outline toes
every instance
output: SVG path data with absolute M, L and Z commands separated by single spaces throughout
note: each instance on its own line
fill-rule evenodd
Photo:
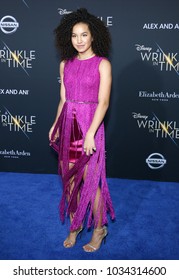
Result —
M 73 245 L 72 241 L 68 240 L 65 240 L 63 244 L 65 248 L 68 248 L 73 247 L 74 243 Z
M 90 247 L 88 243 L 87 245 L 83 246 L 84 251 L 87 252 L 94 252 L 96 250 L 92 248 L 91 249 L 91 245 Z

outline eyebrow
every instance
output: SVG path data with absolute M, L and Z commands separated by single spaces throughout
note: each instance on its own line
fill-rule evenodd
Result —
M 83 32 L 80 34 L 84 34 L 89 32 L 87 31 Z M 77 34 L 74 32 L 72 32 L 72 34 Z

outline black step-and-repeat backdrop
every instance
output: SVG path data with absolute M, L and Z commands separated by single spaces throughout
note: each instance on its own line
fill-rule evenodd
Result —
M 113 83 L 110 108 L 105 119 L 106 129 L 106 141 L 107 173 L 108 177 L 115 177 L 137 179 L 146 179 L 166 181 L 179 181 L 179 89 L 179 19 L 178 15 L 179 3 L 173 0 L 167 1 L 160 0 L 156 1 L 104 0 L 93 1 L 81 0 L 55 0 L 51 1 L 43 0 L 36 1 L 24 0 L 2 0 L 0 11 L 0 171 L 43 173 L 57 173 L 57 157 L 48 145 L 48 131 L 54 120 L 59 99 L 59 57 L 54 45 L 54 37 L 53 30 L 59 23 L 63 15 L 84 6 L 92 13 L 101 18 L 109 29 L 111 33 L 113 45 L 110 59 L 113 67 Z

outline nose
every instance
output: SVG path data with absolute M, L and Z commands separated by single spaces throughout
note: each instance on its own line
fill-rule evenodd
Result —
M 78 44 L 82 42 L 81 37 L 82 36 L 78 36 L 77 38 L 77 42 Z

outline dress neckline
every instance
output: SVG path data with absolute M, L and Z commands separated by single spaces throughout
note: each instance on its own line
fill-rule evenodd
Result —
M 85 59 L 80 59 L 76 56 L 75 58 L 79 61 L 86 61 L 91 59 L 97 56 L 95 54 Z

